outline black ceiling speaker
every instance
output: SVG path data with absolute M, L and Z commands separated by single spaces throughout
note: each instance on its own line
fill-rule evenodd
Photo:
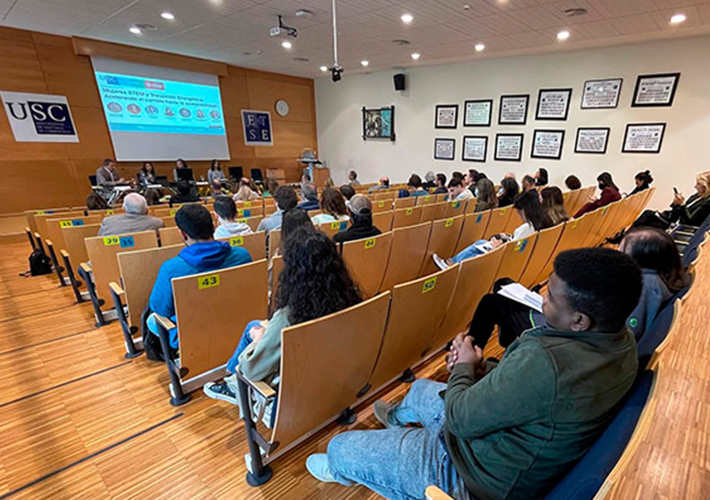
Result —
M 405 74 L 401 73 L 393 75 L 393 78 L 395 91 L 404 91 L 406 86 L 405 83 Z

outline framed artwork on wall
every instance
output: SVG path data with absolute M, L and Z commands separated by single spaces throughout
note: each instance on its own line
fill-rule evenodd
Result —
M 575 146 L 575 153 L 604 154 L 606 153 L 610 132 L 610 128 L 597 128 L 581 127 L 577 129 L 577 134 Z
M 462 155 L 462 161 L 482 162 L 486 162 L 488 137 L 486 136 L 464 136 L 463 140 Z
M 672 107 L 681 73 L 668 73 L 666 74 L 644 75 L 638 76 L 635 89 L 632 103 L 632 107 Z
M 522 152 L 524 136 L 523 134 L 509 134 L 504 133 L 500 134 L 496 134 L 496 141 L 494 159 L 497 161 L 509 161 L 520 162 L 522 158 Z
M 572 89 L 539 89 L 538 100 L 536 114 L 536 120 L 550 120 L 565 121 L 567 120 L 572 93 Z
M 491 119 L 493 103 L 493 100 L 489 99 L 487 100 L 467 100 L 464 104 L 464 116 L 463 127 L 489 127 L 491 124 Z
M 530 95 L 504 95 L 500 97 L 498 123 L 500 125 L 525 125 L 527 121 L 528 108 Z
M 446 160 L 453 161 L 455 156 L 455 139 L 449 138 L 436 138 L 435 141 L 434 155 L 434 159 L 439 160 Z
M 565 130 L 535 130 L 533 140 L 531 154 L 531 158 L 542 159 L 552 159 L 557 160 L 561 159 L 565 133 Z
M 583 94 L 581 102 L 581 109 L 610 109 L 617 108 L 623 82 L 623 78 L 614 78 L 616 79 L 594 80 L 585 81 Z
M 373 108 L 369 109 L 364 107 L 362 109 L 363 131 L 363 140 L 374 139 L 388 139 L 395 142 L 394 120 L 395 116 L 395 110 L 394 106 L 379 108 Z
M 440 129 L 457 129 L 458 111 L 458 104 L 450 104 L 448 105 L 436 105 L 435 110 L 435 128 Z
M 666 123 L 647 123 L 643 124 L 627 124 L 622 150 L 623 153 L 642 153 L 655 154 L 660 153 L 661 149 L 666 127 Z

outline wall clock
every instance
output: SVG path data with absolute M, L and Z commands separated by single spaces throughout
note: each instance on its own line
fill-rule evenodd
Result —
M 276 111 L 281 117 L 287 116 L 290 110 L 288 103 L 284 100 L 278 100 L 276 103 L 275 107 Z

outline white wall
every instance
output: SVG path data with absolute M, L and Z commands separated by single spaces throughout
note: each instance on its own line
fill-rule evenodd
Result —
M 315 90 L 320 158 L 326 160 L 336 182 L 343 182 L 349 169 L 357 169 L 361 182 L 373 182 L 381 175 L 389 175 L 393 181 L 405 181 L 411 173 L 444 172 L 474 168 L 497 180 L 510 170 L 521 176 L 543 166 L 549 170 L 552 183 L 561 185 L 567 174 L 576 173 L 585 185 L 593 184 L 597 175 L 604 170 L 610 171 L 623 192 L 633 189 L 633 176 L 639 171 L 651 169 L 658 190 L 652 205 L 665 206 L 671 199 L 673 185 L 688 196 L 693 190 L 695 172 L 710 170 L 710 37 L 697 37 L 599 49 L 500 59 L 492 59 L 460 64 L 416 68 L 407 70 L 407 91 L 400 93 L 393 91 L 392 71 L 358 75 L 345 74 L 341 83 L 333 84 L 328 77 L 316 80 Z M 682 72 L 673 108 L 630 108 L 631 100 L 638 74 Z M 668 122 L 661 154 L 621 154 L 625 125 L 634 122 Z M 618 109 L 610 110 L 580 110 L 582 87 L 587 79 L 624 78 Z M 386 106 L 395 104 L 396 142 L 362 139 L 361 108 Z M 567 122 L 538 121 L 534 119 L 539 88 L 574 88 Z M 530 159 L 530 150 L 534 128 L 566 129 L 566 135 L 561 161 Z M 531 94 L 527 126 L 497 126 L 500 94 Z M 612 127 L 606 155 L 574 154 L 576 128 L 581 127 Z M 492 161 L 496 132 L 521 132 L 525 134 L 523 159 L 520 163 Z M 461 127 L 464 100 L 494 98 L 492 127 Z M 460 161 L 463 135 L 489 135 L 488 160 L 485 164 Z M 459 122 L 456 130 L 434 129 L 434 105 L 459 103 Z M 452 137 L 456 139 L 456 161 L 433 160 L 434 137 Z

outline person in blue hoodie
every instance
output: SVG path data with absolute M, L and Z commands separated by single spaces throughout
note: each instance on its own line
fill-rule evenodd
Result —
M 169 318 L 173 323 L 177 321 L 171 279 L 242 265 L 253 261 L 247 250 L 241 247 L 231 247 L 228 242 L 215 241 L 213 237 L 214 227 L 210 213 L 204 206 L 193 204 L 182 206 L 174 216 L 181 236 L 186 246 L 177 256 L 164 262 L 160 269 L 148 302 L 153 313 Z M 178 333 L 176 328 L 169 331 L 170 347 L 178 349 Z M 148 320 L 148 327 L 151 332 L 157 335 L 159 329 L 152 314 Z

